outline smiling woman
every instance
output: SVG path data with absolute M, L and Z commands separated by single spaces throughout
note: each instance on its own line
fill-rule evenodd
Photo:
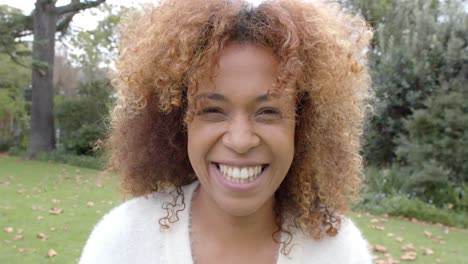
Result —
M 196 0 L 192 1 L 165 1 L 127 21 L 122 30 L 120 56 L 116 64 L 119 72 L 114 82 L 119 96 L 113 112 L 111 132 L 107 144 L 110 154 L 110 167 L 122 174 L 122 187 L 125 192 L 138 197 L 112 210 L 94 229 L 83 251 L 80 263 L 219 263 L 220 259 L 227 263 L 371 263 L 371 258 L 364 239 L 346 215 L 360 188 L 362 159 L 359 154 L 363 120 L 371 95 L 364 53 L 372 34 L 362 19 L 345 13 L 338 5 L 294 0 L 286 1 L 267 1 L 255 7 L 241 0 Z

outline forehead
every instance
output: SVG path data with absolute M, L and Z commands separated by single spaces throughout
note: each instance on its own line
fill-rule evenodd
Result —
M 277 76 L 279 63 L 277 59 L 270 49 L 260 46 L 252 44 L 244 44 L 230 43 L 220 53 L 218 60 L 212 74 L 201 79 L 197 88 L 196 94 L 205 94 L 215 92 L 219 94 L 225 94 L 225 96 L 243 95 L 250 94 L 256 97 L 267 94 L 270 89 L 272 88 Z M 211 98 L 220 99 L 219 95 Z

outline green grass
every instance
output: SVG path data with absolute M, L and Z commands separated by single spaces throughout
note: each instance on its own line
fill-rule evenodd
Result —
M 370 244 L 385 246 L 393 258 L 403 263 L 450 263 L 448 264 L 468 263 L 468 253 L 466 249 L 468 248 L 468 230 L 440 225 L 429 224 L 415 220 L 411 221 L 380 216 L 375 216 L 365 213 L 354 213 L 353 220 L 359 227 Z M 406 252 L 402 251 L 401 247 L 407 244 L 412 244 L 415 250 L 410 250 L 417 253 L 417 258 L 413 261 L 403 261 L 400 259 Z M 389 258 L 383 254 L 374 251 L 374 255 L 378 256 L 381 259 L 387 260 Z M 430 249 L 435 253 L 432 255 L 424 255 L 424 248 Z M 425 232 L 432 234 L 431 239 L 425 236 Z M 397 237 L 403 238 L 402 243 L 396 240 Z M 375 229 L 378 228 L 384 228 L 384 230 Z M 394 235 L 389 237 L 389 233 Z
M 102 174 L 98 171 L 59 164 L 33 161 L 23 161 L 15 157 L 0 156 L 0 263 L 76 263 L 86 240 L 93 227 L 101 217 L 113 207 L 123 201 L 118 191 L 118 185 L 115 179 Z M 468 263 L 468 252 L 464 249 L 468 248 L 468 230 L 458 229 L 426 224 L 356 213 L 353 218 L 371 244 L 385 246 L 394 259 L 404 263 L 400 258 L 403 254 L 400 247 L 412 242 L 418 255 L 416 260 L 408 263 L 435 263 L 439 260 L 443 263 Z M 56 215 L 49 214 L 50 208 L 60 208 L 64 210 L 62 214 Z M 421 247 L 433 249 L 434 255 L 423 255 Z M 51 258 L 47 257 L 47 252 L 52 248 L 59 254 Z M 424 237 L 424 230 L 433 234 L 433 240 Z M 35 236 L 39 233 L 45 233 L 46 239 L 40 239 Z M 15 230 L 11 233 L 4 232 L 6 227 L 11 227 Z M 385 227 L 383 231 L 372 229 L 372 226 Z M 403 243 L 396 242 L 395 237 L 403 237 Z M 381 259 L 388 259 L 383 254 L 375 253 Z M 22 235 L 23 239 L 15 240 L 16 235 Z M 61 201 L 57 204 L 53 202 L 54 198 Z M 88 202 L 93 202 L 94 206 L 88 207 Z M 386 236 L 393 232 L 393 237 Z
M 122 201 L 118 192 L 118 187 L 115 180 L 94 170 L 80 168 L 64 165 L 32 161 L 22 161 L 18 158 L 8 157 L 0 157 L 0 191 L 1 195 L 0 204 L 0 263 L 76 263 L 86 240 L 93 227 L 103 214 Z M 50 208 L 59 208 L 64 210 L 62 214 L 56 215 L 49 214 Z M 59 254 L 52 258 L 46 257 L 49 249 L 53 249 Z M 35 236 L 39 233 L 45 233 L 46 239 L 40 239 Z M 15 228 L 11 234 L 4 231 L 7 227 Z M 14 240 L 16 235 L 22 235 L 24 239 Z M 61 200 L 58 204 L 53 204 L 53 199 Z M 88 207 L 88 202 L 94 202 L 94 207 Z M 17 232 L 22 230 L 21 234 Z

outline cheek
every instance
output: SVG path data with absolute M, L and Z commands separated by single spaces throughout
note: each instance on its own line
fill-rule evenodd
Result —
M 195 120 L 187 125 L 187 136 L 188 140 L 187 145 L 188 149 L 187 149 L 190 161 L 192 162 L 192 166 L 194 165 L 193 162 L 198 161 L 205 158 L 211 148 L 216 144 L 218 136 L 218 128 L 204 124 L 201 122 Z

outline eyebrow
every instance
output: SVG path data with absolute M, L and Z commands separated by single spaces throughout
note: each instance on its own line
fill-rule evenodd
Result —
M 196 99 L 203 98 L 204 98 L 217 101 L 228 101 L 230 100 L 223 95 L 218 93 L 203 93 L 195 96 Z M 258 96 L 255 99 L 256 102 L 261 102 L 270 101 L 270 99 L 267 94 L 262 95 Z

